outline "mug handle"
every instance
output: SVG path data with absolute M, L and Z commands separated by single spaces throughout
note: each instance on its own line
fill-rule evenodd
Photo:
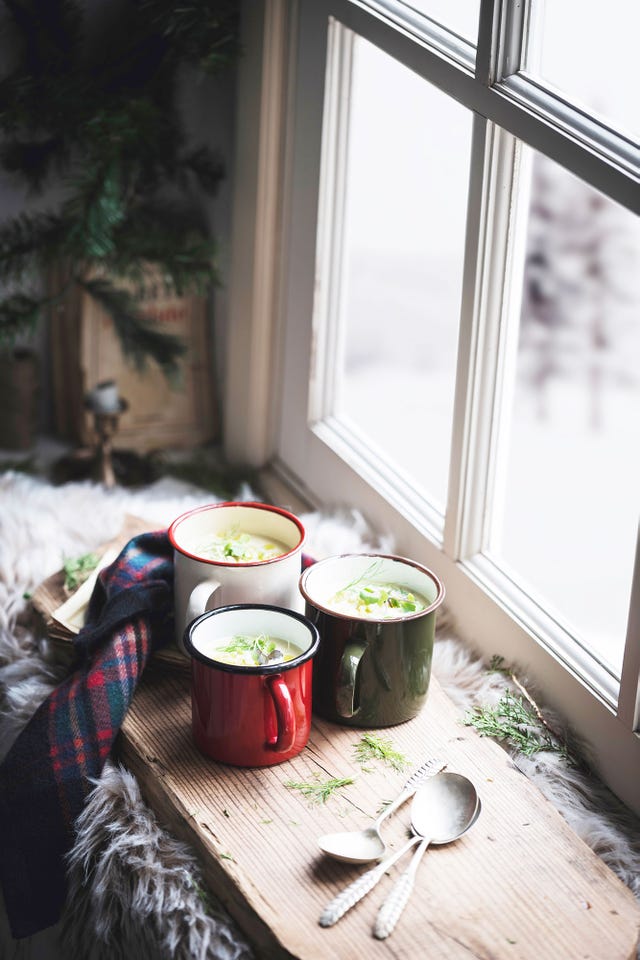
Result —
M 354 642 L 346 645 L 338 670 L 336 690 L 336 708 L 338 715 L 346 719 L 356 716 L 360 709 L 359 703 L 356 707 L 356 688 L 357 674 L 361 659 L 367 647 L 367 643 Z
M 266 743 L 267 748 L 277 753 L 283 753 L 289 751 L 294 745 L 296 734 L 296 718 L 290 691 L 284 679 L 280 673 L 266 677 L 266 685 L 272 697 L 277 719 L 277 731 L 274 735 L 268 736 Z
M 188 624 L 205 612 L 212 609 L 217 605 L 214 602 L 215 595 L 221 587 L 220 583 L 213 580 L 201 582 L 192 590 L 188 600 L 186 616 L 186 623 Z

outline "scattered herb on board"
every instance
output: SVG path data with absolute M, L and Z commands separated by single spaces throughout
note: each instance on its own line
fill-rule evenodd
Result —
M 63 565 L 63 570 L 65 578 L 64 583 L 65 588 L 70 591 L 76 590 L 89 576 L 99 563 L 99 557 L 93 553 L 89 553 L 79 557 L 66 559 Z
M 299 790 L 303 795 L 307 797 L 313 802 L 320 803 L 324 803 L 338 790 L 354 782 L 353 778 L 347 777 L 345 778 L 332 778 L 322 781 L 318 778 L 311 782 L 299 782 L 289 781 L 285 782 L 285 786 L 291 789 Z
M 196 894 L 203 904 L 205 911 L 210 915 L 213 911 L 213 902 L 208 890 L 195 881 L 192 881 Z
M 408 758 L 400 752 L 394 749 L 393 743 L 390 739 L 367 733 L 362 735 L 359 743 L 355 745 L 356 758 L 360 764 L 364 766 L 372 760 L 379 760 L 396 770 L 401 770 L 407 767 L 409 763 Z

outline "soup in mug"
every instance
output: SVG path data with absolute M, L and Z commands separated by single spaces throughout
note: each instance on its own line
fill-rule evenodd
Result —
M 287 553 L 290 549 L 286 544 L 260 535 L 234 529 L 221 532 L 208 538 L 198 549 L 198 554 L 201 558 L 225 562 L 249 563 L 269 560 Z
M 284 639 L 264 634 L 238 634 L 223 638 L 215 643 L 211 648 L 202 648 L 204 653 L 213 660 L 237 666 L 260 666 L 288 662 L 301 655 L 304 651 L 297 645 Z
M 429 606 L 429 602 L 422 596 L 399 584 L 388 582 L 381 582 L 371 579 L 375 572 L 376 563 L 356 579 L 337 591 L 327 602 L 327 606 L 333 611 L 347 616 L 379 620 L 384 619 L 396 619 L 420 612 Z

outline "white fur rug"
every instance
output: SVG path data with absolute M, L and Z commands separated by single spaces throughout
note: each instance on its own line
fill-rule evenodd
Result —
M 69 860 L 70 890 L 68 911 L 59 925 L 27 941 L 15 942 L 8 935 L 4 916 L 0 917 L 0 955 L 7 960 L 35 957 L 39 960 L 117 960 L 135 956 L 140 960 L 245 960 L 254 954 L 220 906 L 211 902 L 200 885 L 197 863 L 188 850 L 161 829 L 141 798 L 135 779 L 121 768 L 108 764 L 78 822 L 78 836 Z M 164 527 L 188 508 L 215 500 L 211 494 L 172 480 L 163 480 L 141 490 L 107 489 L 89 482 L 56 486 L 10 471 L 0 475 L 0 758 L 4 756 L 19 731 L 59 679 L 60 671 L 25 597 L 68 558 L 90 551 L 119 533 L 125 513 L 135 514 Z M 572 827 L 640 898 L 640 838 L 636 819 L 618 806 L 610 793 L 586 774 L 569 765 L 557 753 L 539 752 L 530 759 L 512 748 L 513 760 L 558 808 Z M 456 638 L 446 611 L 439 618 L 433 672 L 463 712 L 479 704 L 495 704 L 513 684 L 503 673 L 491 671 Z M 394 543 L 378 538 L 355 510 L 328 514 L 312 513 L 301 516 L 308 533 L 307 551 L 315 556 L 368 549 L 391 551 Z M 238 490 L 237 499 L 255 498 L 249 489 Z

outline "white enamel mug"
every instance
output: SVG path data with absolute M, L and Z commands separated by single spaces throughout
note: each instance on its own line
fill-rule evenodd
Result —
M 262 503 L 244 502 L 225 502 L 208 505 L 189 511 L 175 519 L 169 528 L 169 538 L 174 550 L 175 635 L 178 647 L 184 652 L 183 637 L 186 626 L 203 613 L 222 606 L 243 603 L 267 603 L 302 612 L 303 601 L 298 589 L 305 530 L 299 519 L 286 510 Z M 282 545 L 284 552 L 277 556 L 262 560 L 210 559 L 207 555 L 207 545 L 216 538 L 227 536 L 230 530 L 264 538 Z

